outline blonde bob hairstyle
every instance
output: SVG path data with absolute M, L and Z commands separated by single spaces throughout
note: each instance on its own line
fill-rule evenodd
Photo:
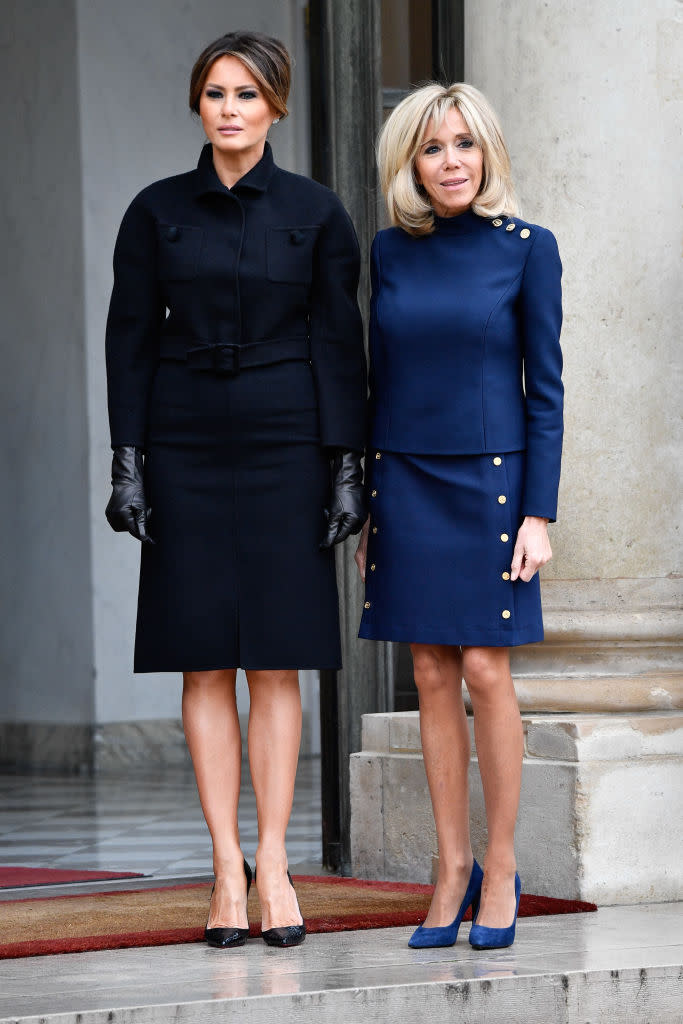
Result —
M 434 211 L 424 189 L 417 183 L 415 175 L 415 160 L 428 128 L 429 122 L 433 121 L 432 131 L 439 129 L 448 111 L 454 108 L 460 112 L 476 144 L 481 148 L 483 156 L 483 170 L 481 187 L 471 207 L 474 213 L 486 217 L 518 215 L 518 207 L 511 179 L 509 155 L 497 116 L 483 94 L 473 86 L 463 83 L 455 83 L 447 87 L 434 83 L 429 83 L 414 90 L 398 104 L 386 121 L 379 135 L 377 153 L 380 182 L 392 224 L 415 236 L 427 235 L 434 231 Z

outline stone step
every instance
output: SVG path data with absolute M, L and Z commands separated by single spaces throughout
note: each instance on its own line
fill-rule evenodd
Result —
M 0 1024 L 210 1024 L 233 1020 L 242 1024 L 294 1024 L 394 1022 L 421 1024 L 451 1020 L 471 1024 L 586 1024 L 682 1024 L 680 987 L 683 946 L 680 907 L 676 905 L 607 908 L 594 914 L 521 919 L 513 948 L 486 953 L 473 951 L 467 942 L 468 926 L 464 925 L 455 948 L 411 951 L 406 944 L 411 929 L 401 928 L 310 936 L 300 948 L 274 951 L 256 939 L 237 951 L 219 951 L 195 944 L 47 957 L 0 962 Z
M 606 904 L 679 900 L 683 895 L 683 710 L 620 713 L 544 714 L 523 712 L 524 752 L 520 809 L 516 834 L 517 862 L 527 892 Z M 429 882 L 434 879 L 437 841 L 421 747 L 418 712 L 395 712 L 363 715 L 362 750 L 350 757 L 351 841 L 352 873 L 358 877 Z M 474 853 L 481 861 L 487 844 L 486 817 L 482 789 L 473 742 L 470 781 L 470 818 Z

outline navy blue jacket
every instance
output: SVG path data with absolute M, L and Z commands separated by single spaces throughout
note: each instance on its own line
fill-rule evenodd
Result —
M 136 196 L 123 218 L 114 253 L 114 285 L 109 311 L 106 340 L 109 411 L 112 445 L 130 444 L 145 447 L 149 391 L 161 356 L 185 359 L 190 351 L 208 354 L 228 373 L 240 363 L 239 347 L 265 342 L 274 362 L 280 345 L 309 355 L 317 392 L 321 446 L 362 451 L 366 434 L 366 372 L 362 322 L 357 302 L 359 250 L 353 226 L 337 195 L 322 185 L 276 167 L 268 143 L 261 161 L 229 190 L 221 183 L 213 166 L 211 145 L 205 145 L 196 170 L 156 182 Z
M 417 238 L 396 227 L 381 231 L 374 239 L 371 258 L 372 290 L 370 345 L 371 426 L 370 445 L 378 449 L 421 454 L 480 454 L 526 450 L 526 470 L 522 514 L 556 519 L 563 427 L 562 357 L 559 342 L 561 323 L 561 265 L 555 238 L 550 231 L 515 218 L 485 219 L 469 211 L 449 219 L 436 218 L 435 233 Z

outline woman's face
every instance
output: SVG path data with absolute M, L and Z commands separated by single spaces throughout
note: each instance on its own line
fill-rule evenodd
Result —
M 274 109 L 264 96 L 260 85 L 242 62 L 234 56 L 224 56 L 217 59 L 210 68 L 199 102 L 199 112 L 206 135 L 214 150 L 226 155 L 245 155 L 252 151 L 261 155 L 269 127 L 277 115 Z
M 433 120 L 429 121 L 415 161 L 415 179 L 425 188 L 432 206 L 437 216 L 448 217 L 460 214 L 470 207 L 480 189 L 483 171 L 483 152 L 470 133 L 460 112 L 454 106 L 448 110 L 439 129 L 435 132 Z

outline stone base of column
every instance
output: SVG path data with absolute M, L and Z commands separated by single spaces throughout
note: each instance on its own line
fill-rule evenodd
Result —
M 523 714 L 525 742 L 521 804 L 516 839 L 517 861 L 525 890 L 542 895 L 589 900 L 606 905 L 683 899 L 683 711 L 661 711 L 589 714 Z M 351 844 L 353 873 L 356 877 L 424 882 L 434 881 L 438 867 L 436 838 L 420 742 L 417 711 L 363 716 L 363 750 L 351 756 Z M 470 784 L 472 840 L 475 856 L 482 859 L 486 845 L 486 821 L 477 761 L 473 757 Z

